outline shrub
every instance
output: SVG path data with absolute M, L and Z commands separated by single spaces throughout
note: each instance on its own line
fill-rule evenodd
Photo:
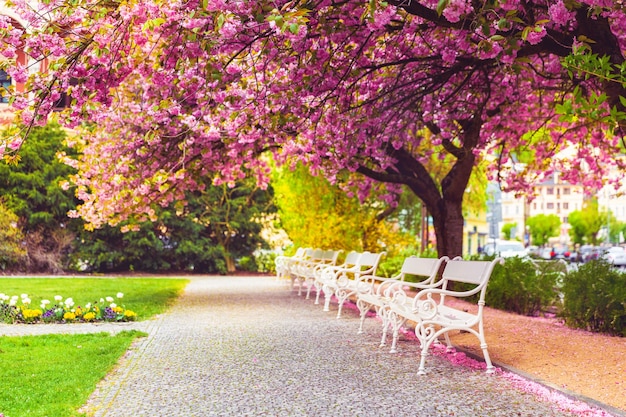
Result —
M 418 250 L 412 247 L 409 247 L 394 255 L 383 257 L 377 269 L 377 275 L 387 277 L 396 276 L 400 271 L 405 259 L 410 256 L 417 256 L 427 258 L 436 258 L 437 254 L 434 250 L 428 250 L 420 254 Z
M 560 272 L 546 270 L 542 271 L 536 264 L 529 260 L 517 257 L 506 258 L 504 265 L 496 265 L 489 282 L 487 292 L 487 304 L 495 308 L 526 315 L 538 315 L 541 311 L 554 304 L 557 298 L 556 287 Z
M 18 225 L 18 217 L 4 206 L 0 200 L 0 269 L 10 268 L 23 262 L 26 258 L 26 253 L 21 244 L 23 240 L 23 235 L 21 230 Z
M 258 268 L 256 264 L 255 259 L 254 257 L 247 256 L 243 256 L 237 260 L 237 268 L 240 270 L 250 272 L 256 272 Z
M 277 256 L 277 253 L 272 251 L 263 251 L 259 250 L 254 253 L 255 258 L 255 262 L 257 266 L 257 271 L 263 273 L 275 273 L 276 269 L 275 260 Z
M 568 326 L 584 329 L 596 332 L 602 332 L 615 335 L 626 336 L 626 274 L 619 271 L 603 260 L 595 260 L 582 265 L 575 271 L 569 273 L 564 281 L 563 288 L 564 304 L 561 314 L 564 318 Z

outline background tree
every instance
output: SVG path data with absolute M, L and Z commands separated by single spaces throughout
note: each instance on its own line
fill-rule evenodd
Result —
M 558 216 L 554 214 L 544 215 L 546 214 L 537 214 L 539 215 L 532 216 L 527 219 L 526 223 L 529 228 L 532 243 L 539 246 L 545 245 L 548 241 L 550 237 L 555 237 L 559 235 L 559 230 L 561 222 Z
M 582 210 L 571 212 L 568 217 L 568 222 L 571 226 L 570 231 L 570 236 L 573 242 L 580 244 L 586 243 L 594 245 L 598 245 L 598 234 L 601 229 L 607 225 L 608 213 L 606 210 L 600 211 L 597 199 L 593 198 L 584 202 Z
M 61 184 L 68 181 L 70 175 L 76 172 L 75 169 L 61 162 L 57 157 L 57 152 L 72 156 L 77 153 L 63 144 L 68 136 L 58 124 L 51 123 L 45 126 L 34 128 L 29 139 L 21 148 L 19 164 L 0 164 L 0 197 L 4 200 L 6 207 L 18 216 L 18 225 L 23 232 L 27 247 L 29 268 L 36 270 L 60 271 L 65 265 L 64 257 L 71 248 L 75 236 L 82 226 L 82 220 L 68 218 L 67 213 L 76 207 L 78 201 L 73 195 L 73 190 L 67 189 Z M 2 135 L 10 135 L 12 130 L 5 130 Z
M 262 189 L 258 187 L 253 179 L 249 177 L 244 180 L 238 181 L 234 187 L 230 187 L 225 184 L 208 186 L 204 192 L 199 193 L 195 199 L 183 209 L 183 215 L 202 225 L 207 229 L 208 235 L 219 247 L 223 249 L 227 272 L 234 272 L 236 268 L 235 260 L 243 256 L 251 256 L 256 249 L 268 246 L 261 237 L 262 222 L 261 218 L 275 211 L 275 207 L 273 203 L 273 188 Z
M 18 217 L 6 208 L 2 200 L 0 198 L 0 269 L 4 270 L 14 268 L 24 261 L 26 256 L 26 252 L 23 247 L 23 236 L 21 230 L 18 225 Z
M 262 183 L 268 179 L 260 154 L 271 149 L 279 162 L 305 161 L 314 174 L 322 172 L 334 182 L 347 172 L 361 174 L 350 179 L 363 199 L 374 181 L 390 184 L 392 193 L 401 183 L 418 196 L 432 215 L 439 255 L 460 255 L 462 246 L 463 197 L 476 162 L 485 154 L 497 155 L 490 169 L 505 188 L 523 190 L 557 170 L 570 182 L 597 186 L 608 169 L 625 164 L 614 156 L 618 146 L 623 112 L 621 75 L 624 16 L 620 6 L 591 1 L 546 3 L 542 1 L 484 2 L 413 1 L 367 2 L 353 0 L 338 3 L 318 2 L 161 2 L 117 3 L 47 2 L 34 14 L 26 1 L 16 4 L 29 26 L 28 35 L 8 21 L 2 34 L 7 42 L 6 55 L 15 55 L 15 41 L 27 36 L 26 51 L 35 59 L 48 61 L 49 74 L 31 74 L 26 94 L 14 100 L 27 122 L 39 122 L 69 85 L 74 103 L 66 120 L 74 127 L 84 120 L 96 122 L 101 130 L 88 136 L 89 148 L 80 161 L 79 196 L 85 201 L 79 212 L 91 223 L 118 222 L 131 216 L 150 217 L 156 203 L 166 204 L 183 197 L 186 190 L 197 187 L 197 176 L 212 176 L 219 182 L 232 183 L 251 169 Z M 452 158 L 445 175 L 438 182 L 424 165 L 433 153 Z M 535 153 L 531 163 L 521 168 L 512 157 L 530 146 Z M 558 154 L 570 147 L 585 169 Z M 549 140 L 533 140 L 524 134 L 545 129 Z M 27 80 L 26 68 L 9 68 L 14 79 Z M 562 57 L 593 58 L 586 61 L 561 64 Z M 605 62 L 604 72 L 591 71 L 592 65 Z M 6 143 L 5 149 L 19 148 L 19 139 Z M 29 108 L 33 89 L 39 99 Z M 432 136 L 419 133 L 426 127 Z
M 362 251 L 367 250 L 372 251 L 391 250 L 393 255 L 393 246 L 411 247 L 415 250 L 415 235 L 402 230 L 396 211 L 380 204 L 375 198 L 370 198 L 361 203 L 356 196 L 350 196 L 324 178 L 312 176 L 306 167 L 299 164 L 294 170 L 280 169 L 275 170 L 272 183 L 276 191 L 276 204 L 279 210 L 280 225 L 287 233 L 295 247 L 327 248 Z M 414 228 L 409 212 L 402 212 L 404 224 Z
M 74 268 L 103 272 L 118 271 L 184 271 L 202 273 L 233 273 L 236 269 L 236 260 L 243 257 L 252 257 L 254 251 L 264 247 L 265 243 L 260 236 L 261 226 L 260 217 L 274 211 L 271 190 L 260 190 L 252 179 L 246 179 L 231 189 L 223 185 L 215 186 L 208 185 L 205 190 L 186 197 L 187 205 L 173 203 L 169 207 L 156 209 L 154 221 L 145 222 L 140 225 L 123 223 L 115 227 L 107 226 L 90 232 L 86 231 L 81 235 L 81 243 L 73 254 Z M 122 232 L 128 226 L 128 231 Z
M 514 238 L 515 237 L 513 232 L 515 231 L 517 227 L 517 223 L 505 223 L 502 227 L 501 231 L 503 235 L 505 240 L 509 240 Z

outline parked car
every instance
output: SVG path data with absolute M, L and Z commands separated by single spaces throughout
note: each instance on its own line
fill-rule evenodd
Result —
M 591 245 L 582 245 L 577 253 L 576 262 L 586 263 L 587 262 L 598 259 L 601 257 L 604 251 L 599 247 Z
M 605 250 L 604 255 L 603 253 L 602 258 L 606 260 L 610 263 L 615 266 L 623 267 L 626 266 L 626 251 L 623 247 L 615 246 L 617 247 L 612 247 Z
M 496 255 L 505 258 L 513 257 L 515 256 L 524 257 L 528 255 L 528 253 L 526 249 L 522 243 L 518 241 L 498 240 L 494 242 L 492 241 L 487 243 L 483 248 L 483 254 L 490 256 Z
M 569 249 L 567 245 L 557 245 L 550 247 L 544 247 L 540 253 L 540 257 L 547 260 L 555 260 L 562 259 L 568 261 L 570 261 L 571 254 Z

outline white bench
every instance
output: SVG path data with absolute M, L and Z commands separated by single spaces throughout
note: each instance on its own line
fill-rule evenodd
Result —
M 474 261 L 452 260 L 447 262 L 443 271 L 440 287 L 423 289 L 412 298 L 407 298 L 406 294 L 399 292 L 395 293 L 388 306 L 388 319 L 393 327 L 393 340 L 391 352 L 396 352 L 399 330 L 406 321 L 415 321 L 415 333 L 420 343 L 421 355 L 418 374 L 425 375 L 425 362 L 429 347 L 443 335 L 450 351 L 452 347 L 448 333 L 453 330 L 466 331 L 475 335 L 479 340 L 480 344 L 487 367 L 487 373 L 494 373 L 494 368 L 490 359 L 484 334 L 483 315 L 487 285 L 495 265 L 504 261 L 501 257 L 491 261 Z M 460 298 L 466 298 L 478 294 L 477 309 L 476 314 L 456 309 L 445 302 L 451 297 Z M 449 289 L 452 283 L 462 283 L 469 284 L 470 290 Z
M 377 316 L 382 320 L 382 330 L 381 347 L 385 345 L 389 324 L 386 313 L 387 305 L 397 291 L 412 291 L 416 292 L 421 289 L 430 288 L 439 285 L 437 278 L 443 265 L 449 258 L 445 256 L 441 258 L 423 258 L 412 256 L 405 259 L 399 273 L 389 278 L 372 275 L 361 276 L 359 280 L 363 283 L 356 286 L 359 290 L 356 295 L 356 303 L 360 313 L 360 320 L 358 334 L 363 333 L 363 324 L 368 312 L 374 307 Z M 407 276 L 423 278 L 418 282 L 406 282 Z
M 281 255 L 276 257 L 275 259 L 276 279 L 279 280 L 290 276 L 290 267 L 295 261 L 300 260 L 305 258 L 307 251 L 311 251 L 313 249 L 298 247 L 296 253 L 292 256 L 287 256 Z
M 306 298 L 309 299 L 311 289 L 315 287 L 316 293 L 315 305 L 319 304 L 320 295 L 323 290 L 324 281 L 326 277 L 336 273 L 339 271 L 354 268 L 359 259 L 361 252 L 351 251 L 346 256 L 342 265 L 324 266 L 317 267 L 314 273 L 313 285 L 309 286 L 307 290 L 307 294 Z
M 358 278 L 363 275 L 370 275 L 375 274 L 378 264 L 385 252 L 378 253 L 362 252 L 359 256 L 354 266 L 347 268 L 342 268 L 335 270 L 326 268 L 321 271 L 321 275 L 323 284 L 322 289 L 325 295 L 324 311 L 329 311 L 331 298 L 334 293 L 338 300 L 338 309 L 337 318 L 341 317 L 343 305 L 348 298 L 357 293 L 358 287 L 361 283 Z
M 292 281 L 298 281 L 298 296 L 302 295 L 303 284 L 308 283 L 309 289 L 315 277 L 316 271 L 322 267 L 335 265 L 341 251 L 315 249 L 309 258 L 300 260 L 296 262 L 291 266 L 290 271 Z M 309 291 L 307 291 L 307 299 L 309 295 Z

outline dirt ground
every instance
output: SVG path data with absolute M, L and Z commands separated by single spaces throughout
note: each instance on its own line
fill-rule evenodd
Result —
M 555 386 L 592 399 L 623 411 L 626 416 L 626 338 L 616 337 L 567 328 L 558 318 L 527 317 L 492 309 L 487 307 L 484 312 L 485 332 L 491 358 L 494 363 L 519 370 L 549 385 Z M 482 357 L 477 338 L 469 333 L 451 335 L 452 343 L 463 349 Z M 471 311 L 472 307 L 465 305 Z

